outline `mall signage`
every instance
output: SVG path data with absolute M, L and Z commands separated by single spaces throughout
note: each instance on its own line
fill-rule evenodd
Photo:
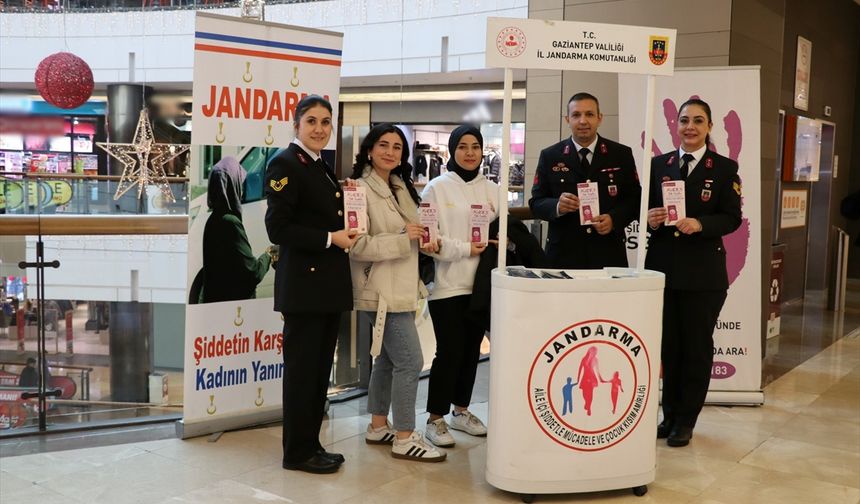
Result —
M 531 19 L 488 18 L 486 59 L 488 67 L 573 70 L 660 75 L 673 75 L 676 47 L 676 30 L 660 28 L 594 23 Z
M 339 33 L 197 12 L 196 17 L 194 49 L 193 118 L 192 144 L 285 147 L 294 139 L 293 119 L 296 105 L 301 98 L 310 94 L 322 95 L 332 103 L 334 111 L 333 123 L 337 124 L 338 97 L 342 54 L 343 35 Z M 328 148 L 335 149 L 334 135 Z

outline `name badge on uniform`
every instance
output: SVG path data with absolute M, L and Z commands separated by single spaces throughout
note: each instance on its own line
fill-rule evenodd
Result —
M 707 189 L 703 189 L 701 195 L 701 199 L 703 202 L 707 202 L 710 200 L 711 196 L 711 190 Z
M 617 196 L 617 186 L 615 185 L 610 185 L 607 187 L 609 195 L 613 197 Z

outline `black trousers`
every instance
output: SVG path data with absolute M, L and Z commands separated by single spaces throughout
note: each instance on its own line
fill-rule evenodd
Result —
M 284 314 L 284 331 L 283 354 L 285 368 L 283 382 L 283 462 L 288 463 L 299 463 L 311 458 L 321 446 L 319 437 L 339 327 L 342 313 L 320 314 Z
M 470 294 L 428 302 L 436 339 L 436 351 L 431 370 L 428 394 L 427 411 L 432 414 L 444 415 L 450 412 L 451 404 L 465 408 L 470 404 L 480 353 L 480 346 L 484 336 L 484 326 L 479 317 L 469 310 Z
M 661 354 L 663 369 L 663 383 L 662 406 L 664 418 L 677 425 L 694 427 L 705 400 L 709 385 L 713 360 L 713 336 L 715 325 L 727 295 L 727 291 L 688 291 L 665 289 L 664 294 L 663 323 Z

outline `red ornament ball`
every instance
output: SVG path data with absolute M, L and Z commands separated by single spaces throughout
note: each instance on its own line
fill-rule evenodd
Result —
M 35 78 L 35 84 L 41 96 L 49 103 L 62 109 L 73 109 L 85 103 L 91 95 L 94 87 L 93 75 L 89 66 L 84 60 L 73 54 L 65 52 L 60 52 L 51 55 L 42 60 L 36 69 Z

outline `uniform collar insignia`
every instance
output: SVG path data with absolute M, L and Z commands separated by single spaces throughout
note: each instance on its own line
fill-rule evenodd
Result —
M 705 160 L 705 167 L 709 169 L 712 168 L 713 168 L 713 159 L 709 157 Z
M 675 155 L 671 155 L 667 162 L 667 165 L 671 165 L 673 164 L 675 159 Z
M 605 143 L 601 142 L 600 145 L 599 149 L 601 154 L 605 154 L 604 155 L 608 153 L 608 149 Z

